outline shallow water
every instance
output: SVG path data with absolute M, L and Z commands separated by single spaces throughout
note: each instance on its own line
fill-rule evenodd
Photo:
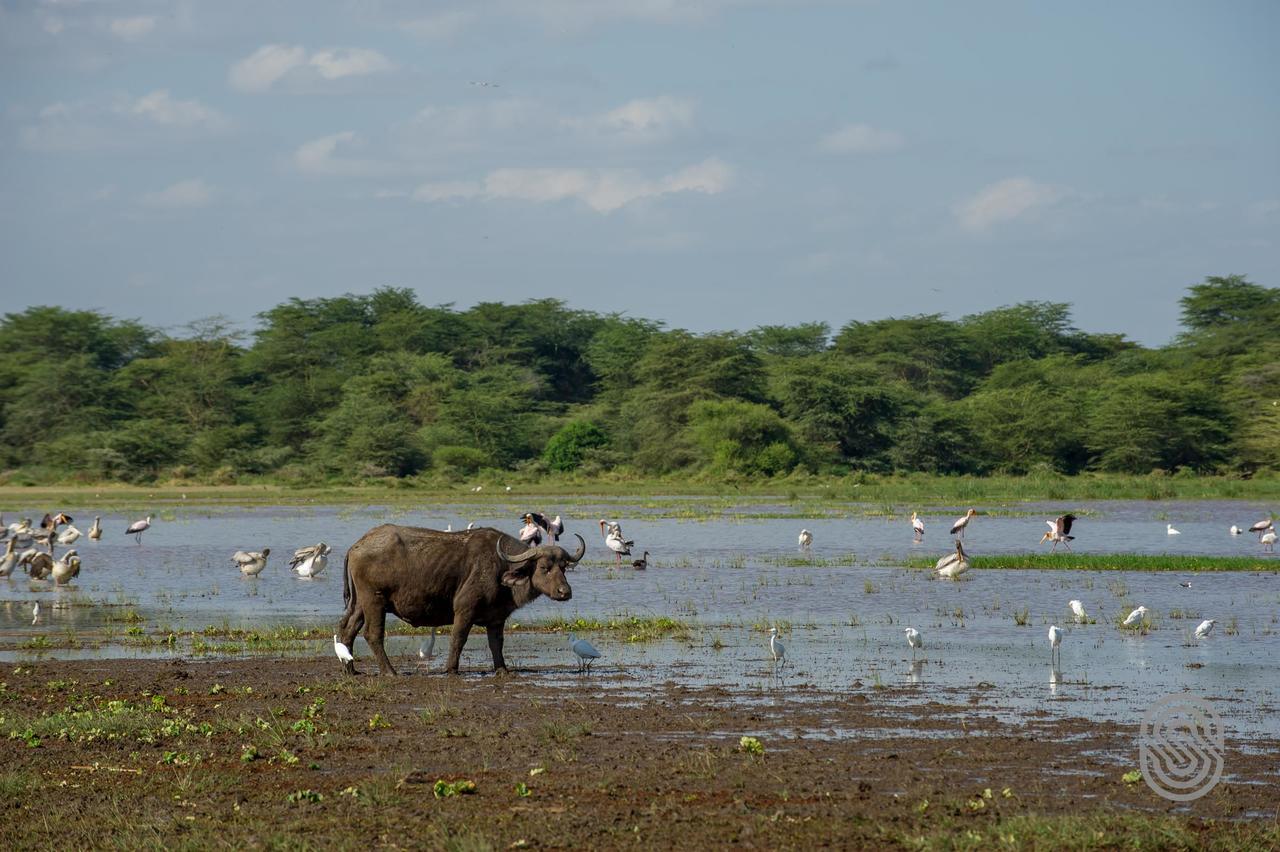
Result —
M 561 514 L 588 542 L 587 560 L 569 576 L 575 596 L 564 605 L 541 599 L 513 618 L 530 624 L 552 617 L 672 616 L 697 625 L 690 638 L 628 643 L 623 632 L 588 636 L 605 655 L 584 685 L 623 694 L 668 682 L 721 686 L 765 706 L 783 690 L 867 691 L 895 701 L 971 704 L 976 712 L 1001 711 L 1013 722 L 1043 713 L 1136 722 L 1154 698 L 1187 690 L 1214 701 L 1232 736 L 1280 735 L 1280 579 L 1276 573 L 1183 573 L 994 570 L 970 573 L 959 583 L 935 580 L 930 572 L 900 568 L 909 555 L 940 556 L 952 547 L 946 529 L 960 513 L 955 507 L 926 516 L 926 541 L 914 544 L 907 518 L 868 517 L 847 504 L 823 518 L 767 517 L 790 511 L 786 505 L 745 504 L 737 511 L 699 520 L 664 517 L 661 510 L 577 503 Z M 34 637 L 104 636 L 109 613 L 139 612 L 147 629 L 197 630 L 209 625 L 255 627 L 335 622 L 342 609 L 341 559 L 347 545 L 382 521 L 460 530 L 471 520 L 515 533 L 522 507 L 487 505 L 415 510 L 337 507 L 253 509 L 181 507 L 157 519 L 138 545 L 122 533 L 130 518 L 104 516 L 105 540 L 77 542 L 84 568 L 76 583 L 63 589 L 19 578 L 0 581 L 0 660 L 163 653 L 109 643 L 93 648 L 36 652 L 18 647 Z M 1267 509 L 1251 503 L 1133 501 L 1063 507 L 1020 504 L 972 520 L 965 546 L 974 555 L 1033 551 L 1049 517 L 1067 508 L 1090 513 L 1077 521 L 1075 551 L 1253 556 L 1260 551 L 1255 535 L 1230 536 L 1226 529 L 1264 517 Z M 562 635 L 515 632 L 507 640 L 508 662 L 556 680 L 578 678 Z M 604 514 L 622 519 L 626 535 L 651 552 L 648 572 L 611 569 L 594 520 Z M 286 569 L 291 550 L 323 539 L 334 547 L 328 571 L 317 579 L 301 579 Z M 258 578 L 243 578 L 228 559 L 233 550 L 272 548 L 268 569 Z M 1140 603 L 1150 608 L 1155 628 L 1146 636 L 1124 634 L 1113 623 Z M 767 625 L 782 624 L 788 663 L 776 672 L 767 654 Z M 1053 622 L 1065 628 L 1060 675 L 1051 675 L 1046 629 Z M 826 567 L 795 565 L 799 528 L 813 531 L 812 557 Z M 388 651 L 416 667 L 418 637 L 392 637 Z M 473 636 L 463 662 L 481 671 L 489 664 L 486 643 Z M 903 635 L 905 625 L 921 630 L 927 645 L 914 666 Z M 1096 624 L 1072 625 L 1066 602 L 1079 598 Z M 1216 632 L 1197 643 L 1190 634 L 1202 618 L 1218 618 Z M 93 522 L 90 511 L 71 508 L 82 531 Z M 299 646 L 302 653 L 329 653 L 328 641 Z M 8 518 L 42 515 L 44 510 L 5 511 Z M 31 625 L 32 602 L 40 600 L 39 623 Z M 368 652 L 361 640 L 355 651 L 368 667 Z M 1014 615 L 1026 610 L 1029 626 L 1016 625 Z M 1166 517 L 1183 535 L 1166 535 Z

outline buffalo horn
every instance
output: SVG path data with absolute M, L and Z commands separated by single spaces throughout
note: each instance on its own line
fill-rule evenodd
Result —
M 579 540 L 579 546 L 576 552 L 570 556 L 570 562 L 575 564 L 581 560 L 585 554 L 585 542 L 581 536 L 575 533 L 575 537 Z
M 509 555 L 503 552 L 501 545 L 501 539 L 498 539 L 495 545 L 498 554 L 501 558 L 510 563 L 518 563 L 526 561 L 536 556 L 539 548 L 531 548 L 521 553 L 514 555 Z

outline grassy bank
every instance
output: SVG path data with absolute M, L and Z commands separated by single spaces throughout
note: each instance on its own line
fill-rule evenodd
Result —
M 920 507 L 946 507 L 1033 501 L 1069 503 L 1103 500 L 1244 500 L 1280 505 L 1280 478 L 1242 479 L 1223 477 L 1084 475 L 1072 477 L 1007 477 L 883 476 L 855 474 L 843 477 L 792 477 L 773 479 L 720 478 L 681 478 L 659 479 L 548 477 L 533 479 L 484 476 L 458 484 L 410 479 L 303 487 L 270 482 L 212 485 L 193 483 L 169 483 L 150 485 L 98 484 L 0 485 L 0 509 L 36 506 L 91 505 L 105 509 L 116 507 L 151 507 L 170 504 L 225 505 L 387 504 L 527 502 L 531 498 L 550 497 L 599 501 L 661 500 L 665 498 L 700 498 L 729 507 L 748 499 L 771 499 L 800 505 L 839 502 Z
M 1008 569 L 1116 570 L 1137 571 L 1179 571 L 1192 572 L 1265 571 L 1274 572 L 1280 569 L 1280 557 L 1229 557 L 1185 555 L 1088 554 L 1060 553 L 1033 553 L 969 558 L 973 570 Z M 907 563 L 910 568 L 932 569 L 937 561 L 933 557 L 911 558 Z

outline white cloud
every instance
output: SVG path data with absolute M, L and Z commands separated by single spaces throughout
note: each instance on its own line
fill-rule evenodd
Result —
M 692 125 L 695 111 L 694 101 L 686 98 L 663 95 L 652 98 L 633 100 L 600 115 L 582 119 L 569 119 L 568 124 L 573 127 L 630 141 L 652 141 L 665 138 Z
M 202 179 L 190 179 L 175 183 L 159 191 L 145 194 L 141 201 L 148 206 L 163 208 L 192 208 L 205 206 L 212 200 L 213 188 Z
M 728 187 L 732 179 L 732 168 L 717 158 L 710 159 L 657 179 L 646 178 L 631 170 L 542 169 L 506 168 L 492 171 L 480 182 L 425 183 L 414 192 L 415 200 L 430 202 L 452 199 L 482 198 L 490 200 L 505 199 L 544 202 L 578 199 L 599 213 L 608 213 L 641 199 L 683 192 L 718 194 Z
M 899 150 L 903 145 L 903 139 L 899 133 L 889 130 L 879 129 L 869 125 L 860 123 L 846 125 L 837 130 L 823 136 L 819 142 L 819 148 L 830 153 L 857 154 L 885 153 Z
M 306 51 L 303 47 L 277 44 L 270 44 L 262 47 L 249 56 L 232 65 L 229 72 L 229 82 L 233 87 L 246 92 L 264 92 L 280 79 L 294 69 L 303 65 L 306 61 Z
M 127 41 L 137 40 L 143 38 L 152 32 L 158 20 L 153 16 L 144 15 L 132 17 L 111 19 L 108 24 L 108 28 L 113 35 Z
M 293 156 L 294 164 L 301 172 L 315 176 L 364 177 L 385 174 L 388 170 L 385 165 L 373 160 L 339 156 L 339 147 L 358 147 L 362 139 L 353 131 L 346 131 L 316 139 L 305 143 L 297 148 Z
M 297 45 L 269 44 L 261 47 L 251 55 L 232 64 L 227 78 L 233 87 L 244 92 L 256 93 L 268 91 L 278 83 L 287 80 L 302 84 L 319 81 L 331 81 L 349 77 L 362 76 L 389 71 L 393 66 L 389 59 L 378 51 L 362 48 L 340 48 L 320 50 L 308 55 L 306 48 Z
M 974 231 L 985 230 L 992 225 L 1017 219 L 1037 209 L 1056 203 L 1066 195 L 1064 190 L 1023 177 L 1003 179 L 988 186 L 954 209 L 961 226 Z
M 157 90 L 139 98 L 127 108 L 132 114 L 146 118 L 159 124 L 183 127 L 207 127 L 213 129 L 224 127 L 227 122 L 220 113 L 196 100 L 180 100 L 173 98 L 168 90 Z

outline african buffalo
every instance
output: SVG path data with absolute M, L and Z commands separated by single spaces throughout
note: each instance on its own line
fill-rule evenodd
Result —
M 575 555 L 554 544 L 528 548 L 515 538 L 490 527 L 454 533 L 387 524 L 372 529 L 347 551 L 343 571 L 345 613 L 338 627 L 340 640 L 349 650 L 362 627 L 383 674 L 395 672 L 382 646 L 387 612 L 416 627 L 453 625 L 447 671 L 456 675 L 462 650 L 473 624 L 485 625 L 495 671 L 505 673 L 503 625 L 512 612 L 544 594 L 557 601 L 570 600 L 572 592 L 563 571 L 583 557 L 586 547 L 581 535 Z M 346 671 L 354 673 L 354 662 L 347 662 Z

